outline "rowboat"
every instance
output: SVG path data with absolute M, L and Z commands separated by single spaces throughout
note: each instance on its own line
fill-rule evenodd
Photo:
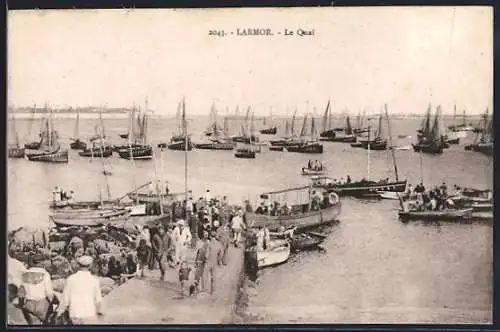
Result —
M 245 219 L 250 227 L 260 227 L 258 226 L 275 227 L 284 226 L 285 228 L 295 226 L 299 230 L 322 225 L 335 221 L 341 212 L 341 203 L 339 197 L 334 193 L 329 194 L 329 205 L 319 210 L 313 210 L 307 209 L 308 204 L 310 206 L 312 198 L 311 195 L 312 191 L 310 187 L 302 187 L 273 192 L 262 194 L 271 197 L 271 201 L 284 201 L 289 200 L 293 197 L 293 192 L 297 192 L 298 196 L 302 199 L 298 204 L 292 205 L 292 210 L 299 210 L 298 212 L 287 215 L 273 216 L 249 212 L 245 213 Z M 307 191 L 309 188 L 309 200 L 303 199 L 308 195 Z M 306 208 L 306 212 L 301 212 L 304 208 Z
M 92 218 L 61 218 L 53 215 L 49 216 L 49 220 L 53 222 L 56 226 L 60 227 L 77 226 L 97 227 L 113 222 L 123 222 L 128 220 L 128 216 L 124 215 L 112 217 Z
M 91 219 L 110 218 L 127 214 L 127 210 L 124 208 L 107 208 L 105 209 L 79 209 L 61 210 L 57 210 L 52 213 L 52 217 L 53 216 L 59 219 L 76 219 L 80 218 L 87 219 Z
M 238 158 L 255 159 L 256 154 L 255 151 L 248 149 L 237 149 L 235 153 L 235 157 Z
M 258 268 L 261 269 L 267 267 L 274 266 L 286 262 L 289 258 L 291 250 L 290 244 L 286 241 L 283 245 L 272 247 L 263 251 L 257 251 L 257 260 Z
M 295 226 L 294 228 L 287 231 L 277 232 L 270 232 L 271 238 L 276 239 L 286 240 L 290 242 L 292 251 L 297 251 L 308 250 L 313 249 L 317 247 L 322 243 L 323 243 L 327 236 L 323 234 L 314 232 L 299 233 L 295 233 Z M 276 242 L 276 240 L 273 241 Z
M 467 209 L 450 209 L 435 211 L 399 211 L 399 218 L 403 220 L 444 220 L 464 220 L 471 219 L 473 210 L 471 207 Z

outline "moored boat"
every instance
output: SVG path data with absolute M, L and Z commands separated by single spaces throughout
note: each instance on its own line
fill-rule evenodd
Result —
M 79 152 L 79 155 L 85 157 L 100 157 L 105 158 L 110 157 L 113 153 L 111 146 L 107 146 L 100 148 L 101 147 L 97 147 L 93 147 Z
M 11 158 L 23 158 L 25 155 L 25 149 L 20 145 L 19 138 L 17 131 L 15 118 L 13 116 L 11 119 L 11 135 L 14 139 L 14 143 L 10 146 L 8 148 L 8 157 Z
M 11 158 L 24 158 L 25 154 L 25 149 L 20 147 L 9 147 L 8 150 L 8 157 Z
M 118 151 L 120 157 L 125 159 L 144 160 L 148 160 L 153 158 L 153 149 L 151 146 L 147 146 L 141 145 L 143 146 L 134 147 L 130 147 L 126 149 L 119 150 L 119 153 Z
M 26 157 L 31 161 L 43 162 L 56 163 L 68 163 L 69 160 L 68 155 L 68 150 L 58 149 L 57 150 L 40 153 L 32 153 L 26 154 Z
M 287 261 L 290 257 L 291 247 L 289 243 L 285 242 L 283 245 L 271 247 L 272 248 L 261 251 L 257 251 L 257 265 L 259 269 L 276 265 L 281 264 Z
M 392 181 L 383 180 L 378 182 L 365 180 L 347 183 L 335 183 L 330 177 L 317 177 L 312 179 L 313 181 L 313 186 L 317 188 L 322 188 L 330 192 L 334 192 L 342 196 L 356 196 L 368 193 L 380 191 L 387 192 L 385 191 L 394 192 L 403 192 L 406 190 L 407 180 L 401 181 Z
M 259 130 L 260 133 L 264 135 L 273 135 L 277 134 L 277 128 L 278 127 L 274 126 L 269 128 Z
M 85 150 L 87 147 L 87 143 L 84 142 L 79 139 L 76 139 L 70 143 L 70 148 L 76 150 Z
M 126 139 L 130 136 L 129 135 L 128 133 L 123 133 L 118 135 L 120 136 L 120 137 L 124 139 Z
M 294 145 L 286 146 L 287 151 L 289 152 L 308 153 L 315 154 L 319 154 L 323 153 L 323 145 L 319 143 L 315 142 L 304 142 L 306 143 L 301 143 Z
M 117 215 L 119 216 L 114 216 L 99 218 L 87 218 L 83 217 L 79 218 L 69 218 L 54 216 L 49 216 L 49 220 L 59 227 L 78 226 L 97 227 L 114 222 L 123 222 L 128 220 L 128 216 L 124 215 Z
M 215 140 L 209 143 L 200 143 L 194 144 L 194 145 L 196 149 L 215 150 L 232 150 L 235 148 L 235 144 L 231 141 L 223 141 Z
M 473 210 L 471 207 L 467 209 L 451 209 L 432 211 L 405 211 L 401 210 L 398 212 L 400 220 L 424 220 L 443 221 L 448 220 L 452 221 L 465 220 L 471 219 Z
M 317 226 L 335 221 L 341 212 L 341 203 L 339 198 L 335 193 L 330 193 L 327 200 L 327 204 L 316 210 L 311 209 L 313 190 L 309 185 L 305 187 L 301 187 L 266 193 L 260 196 L 266 196 L 270 197 L 272 201 L 282 202 L 291 205 L 291 210 L 289 214 L 274 216 L 251 212 L 245 212 L 245 219 L 250 227 L 257 227 L 261 226 L 274 227 L 284 226 L 285 227 L 295 226 L 299 230 Z M 294 192 L 298 195 L 295 204 L 290 204 Z
M 238 158 L 255 159 L 256 155 L 255 151 L 248 149 L 237 149 L 235 153 L 235 157 Z

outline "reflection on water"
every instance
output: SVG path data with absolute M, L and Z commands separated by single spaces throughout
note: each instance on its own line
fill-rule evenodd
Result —
M 331 228 L 331 233 L 323 245 L 327 252 L 306 252 L 295 255 L 284 265 L 261 271 L 255 294 L 250 299 L 249 310 L 260 317 L 259 322 L 282 323 L 327 323 L 392 323 L 405 322 L 484 323 L 491 320 L 492 262 L 492 222 L 456 223 L 400 222 L 397 217 L 398 201 L 366 201 L 342 199 L 343 208 L 339 223 Z M 79 200 L 96 199 L 100 189 L 105 196 L 107 180 L 113 197 L 117 197 L 157 176 L 169 181 L 176 192 L 184 189 L 184 152 L 165 150 L 162 154 L 156 149 L 157 161 L 138 161 L 134 163 L 114 156 L 108 159 L 113 175 L 106 179 L 102 173 L 102 165 L 99 159 L 83 159 L 74 151 L 70 151 L 70 162 L 66 165 L 32 163 L 25 160 L 8 160 L 8 229 L 23 225 L 45 226 L 48 222 L 48 201 L 52 188 L 57 184 L 66 189 L 74 189 Z M 234 203 L 249 198 L 254 202 L 259 192 L 306 183 L 299 170 L 311 158 L 323 161 L 334 179 L 350 175 L 354 180 L 367 176 L 367 151 L 339 143 L 324 143 L 324 155 L 308 155 L 267 151 L 265 147 L 255 160 L 235 159 L 232 151 L 192 151 L 188 153 L 188 185 L 197 195 L 209 187 L 216 194 L 226 194 Z M 492 158 L 464 150 L 462 146 L 453 146 L 440 156 L 422 155 L 424 183 L 428 186 L 443 183 L 465 185 L 480 188 L 492 188 Z M 414 183 L 420 180 L 420 155 L 411 151 L 396 151 L 400 176 Z M 394 176 L 390 154 L 383 151 L 371 151 L 370 174 L 372 180 Z M 172 119 L 152 120 L 151 133 L 154 145 L 169 138 L 178 125 Z M 105 119 L 106 131 L 116 143 L 121 142 L 117 135 L 127 128 L 127 119 Z M 393 125 L 394 138 L 400 134 L 414 135 L 419 120 L 396 120 Z M 74 123 L 70 120 L 58 120 L 56 125 L 63 138 L 71 136 Z M 95 120 L 85 119 L 80 122 L 83 137 L 91 135 Z M 195 119 L 192 124 L 193 131 L 201 132 L 208 123 Z M 28 127 L 28 121 L 19 121 L 17 125 L 22 138 Z M 400 139 L 395 144 L 408 145 L 408 140 Z

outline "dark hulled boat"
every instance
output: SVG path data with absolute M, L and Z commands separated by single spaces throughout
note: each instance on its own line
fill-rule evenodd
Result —
M 237 149 L 235 153 L 235 157 L 238 158 L 255 159 L 256 155 L 255 151 L 254 151 L 250 149 Z
M 431 105 L 429 105 L 421 129 L 417 131 L 418 135 L 418 141 L 416 144 L 412 144 L 413 149 L 415 152 L 419 152 L 431 154 L 439 154 L 443 153 L 443 149 L 449 147 L 449 144 L 444 140 L 444 136 L 440 134 L 440 126 L 441 106 L 438 106 L 436 112 L 433 123 L 431 128 L 430 120 L 431 116 Z
M 118 135 L 120 136 L 120 137 L 124 139 L 128 139 L 129 135 L 128 133 L 123 133 Z
M 109 157 L 113 154 L 113 150 L 110 146 L 106 146 L 101 148 L 99 147 L 93 147 L 89 149 L 85 149 L 84 151 L 79 151 L 79 155 L 83 157 L 101 157 L 105 158 Z
M 406 191 L 407 180 L 401 181 L 379 181 L 379 182 L 364 180 L 348 183 L 339 184 L 333 182 L 329 177 L 317 177 L 313 179 L 313 186 L 319 188 L 323 188 L 329 192 L 334 192 L 341 196 L 357 196 L 369 194 L 379 191 L 402 192 Z
M 190 151 L 192 150 L 194 145 L 189 137 L 187 137 L 187 139 L 184 137 L 178 138 L 180 137 L 173 137 L 170 142 L 167 146 L 167 148 L 171 150 L 184 151 Z
M 87 144 L 79 139 L 77 139 L 70 143 L 70 148 L 76 150 L 85 150 L 87 148 Z
M 277 128 L 278 127 L 274 126 L 269 128 L 263 129 L 262 128 L 259 132 L 264 135 L 273 135 L 277 134 Z
M 52 151 L 48 151 L 40 153 L 34 153 L 26 154 L 26 157 L 31 161 L 43 162 L 56 163 L 68 163 L 69 159 L 68 158 L 68 151 L 59 148 L 59 149 Z
M 493 119 L 488 116 L 488 108 L 485 113 L 481 122 L 481 127 L 482 127 L 480 132 L 476 134 L 473 144 L 465 146 L 465 150 L 469 150 L 479 152 L 489 156 L 493 156 L 494 149 L 493 144 L 494 133 L 493 132 Z
M 17 131 L 15 119 L 13 116 L 11 119 L 11 133 L 14 139 L 14 143 L 13 145 L 8 147 L 8 157 L 11 158 L 23 158 L 25 155 L 25 149 L 21 147 L 19 141 L 19 137 Z
M 319 154 L 323 153 L 323 147 L 324 146 L 319 143 L 315 142 L 307 142 L 303 143 L 300 143 L 296 145 L 294 145 L 286 146 L 287 151 L 290 152 L 306 153 Z
M 148 160 L 153 158 L 153 148 L 150 146 L 144 146 L 140 145 L 142 146 L 131 147 L 125 148 L 127 149 L 122 149 L 118 151 L 120 157 L 125 159 L 144 160 Z

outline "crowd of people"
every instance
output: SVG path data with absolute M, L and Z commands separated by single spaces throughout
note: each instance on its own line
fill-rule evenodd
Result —
M 313 190 L 311 193 L 310 203 L 297 205 L 292 206 L 287 203 L 281 204 L 277 201 L 271 201 L 266 195 L 262 196 L 259 206 L 255 210 L 256 214 L 272 216 L 288 216 L 301 213 L 305 213 L 311 211 L 316 211 L 327 208 L 333 204 L 329 195 L 325 194 L 319 190 Z
M 208 189 L 204 196 L 195 202 L 190 194 L 186 200 L 176 202 L 172 208 L 171 223 L 145 226 L 136 225 L 137 234 L 133 245 L 136 250 L 120 250 L 120 254 L 111 254 L 107 242 L 97 239 L 86 241 L 76 236 L 58 250 L 67 260 L 73 273 L 67 278 L 62 297 L 55 298 L 50 274 L 40 260 L 31 259 L 28 264 L 29 269 L 23 270 L 15 292 L 19 300 L 19 304 L 28 324 L 34 325 L 57 321 L 74 324 L 95 322 L 100 313 L 101 293 L 98 276 L 111 278 L 119 285 L 132 278 L 153 277 L 159 269 L 161 281 L 167 279 L 167 270 L 172 268 L 177 280 L 168 280 L 178 282 L 181 296 L 193 296 L 216 292 L 216 270 L 227 265 L 229 258 L 228 252 L 231 245 L 238 247 L 241 243 L 244 232 L 247 228 L 243 209 L 230 206 L 227 197 L 212 198 Z M 191 251 L 195 252 L 194 259 Z
M 413 187 L 410 183 L 407 187 L 404 197 L 404 209 L 407 211 L 437 211 L 447 209 L 452 209 L 456 208 L 456 204 L 454 200 L 462 196 L 460 186 L 454 185 L 451 191 L 449 191 L 447 186 L 444 182 L 439 186 L 437 186 L 432 189 L 426 189 L 422 182 Z

